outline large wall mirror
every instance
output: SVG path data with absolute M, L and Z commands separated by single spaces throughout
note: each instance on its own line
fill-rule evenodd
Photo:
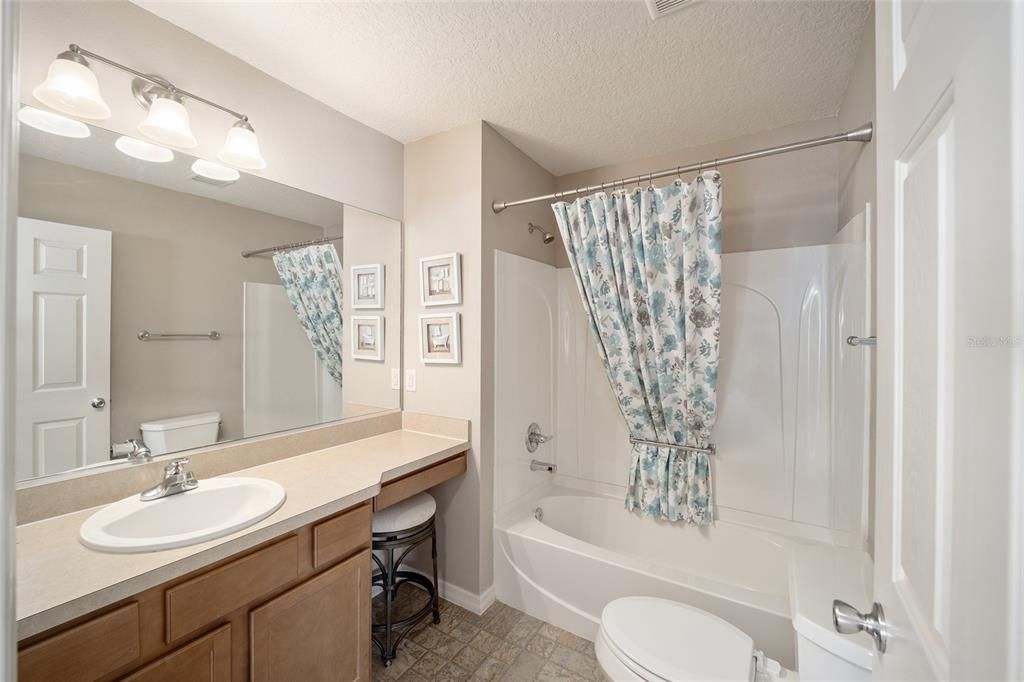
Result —
M 94 126 L 80 139 L 57 135 L 21 125 L 16 284 L 16 471 L 21 480 L 129 460 L 149 451 L 153 456 L 401 407 L 401 391 L 391 381 L 400 371 L 402 226 L 397 221 L 255 176 L 205 164 L 179 151 L 146 147 Z M 341 316 L 333 303 L 341 291 Z

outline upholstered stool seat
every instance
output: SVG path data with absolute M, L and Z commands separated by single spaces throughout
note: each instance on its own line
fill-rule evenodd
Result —
M 372 523 L 372 533 L 378 534 L 401 531 L 413 528 L 426 522 L 432 518 L 436 511 L 436 503 L 434 499 L 429 493 L 424 492 L 374 513 Z
M 380 653 L 385 666 L 390 666 L 394 659 L 400 642 L 426 616 L 432 614 L 434 623 L 440 623 L 439 600 L 437 586 L 437 553 L 435 523 L 436 503 L 432 496 L 424 492 L 374 513 L 372 524 L 373 561 L 377 569 L 371 584 L 382 590 L 384 602 L 383 622 L 374 621 L 372 625 L 372 641 Z M 422 589 L 429 598 L 424 606 L 411 615 L 395 620 L 394 607 L 399 587 L 406 583 Z M 431 544 L 432 578 L 415 571 L 399 570 L 402 563 L 416 547 L 429 540 Z

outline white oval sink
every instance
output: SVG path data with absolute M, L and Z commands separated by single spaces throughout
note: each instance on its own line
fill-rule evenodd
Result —
M 265 518 L 282 506 L 286 496 L 284 488 L 275 482 L 257 478 L 225 477 L 201 480 L 197 489 L 148 502 L 141 501 L 138 494 L 111 504 L 89 517 L 80 528 L 80 540 L 85 546 L 101 551 L 117 553 L 139 553 L 187 546 L 233 533 Z

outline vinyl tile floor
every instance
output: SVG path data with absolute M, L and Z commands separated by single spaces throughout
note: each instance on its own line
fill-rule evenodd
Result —
M 501 680 L 511 682 L 599 681 L 605 679 L 596 660 L 592 643 L 573 634 L 543 622 L 498 601 L 479 616 L 449 602 L 441 600 L 441 624 L 434 625 L 429 615 L 401 642 L 396 658 L 390 667 L 384 667 L 374 646 L 374 680 L 399 680 L 407 682 L 481 680 Z M 400 588 L 395 607 L 396 619 L 412 614 L 426 603 L 427 597 L 423 591 L 408 584 Z M 383 601 L 379 596 L 374 602 L 374 620 L 382 620 Z

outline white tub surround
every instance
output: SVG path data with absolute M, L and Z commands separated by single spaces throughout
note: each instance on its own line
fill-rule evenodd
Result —
M 17 526 L 17 612 L 19 640 L 200 568 L 374 497 L 385 483 L 468 450 L 468 424 L 463 420 L 443 420 L 441 425 L 442 434 L 452 434 L 451 421 L 463 422 L 463 435 L 441 435 L 402 429 L 237 471 L 236 475 L 266 479 L 281 485 L 288 492 L 284 504 L 267 518 L 234 534 L 199 544 L 170 550 L 126 555 L 95 552 L 79 543 L 79 528 L 98 508 L 86 509 Z M 407 424 L 415 429 L 429 428 L 435 419 L 420 415 Z
M 548 495 L 524 500 L 498 523 L 496 535 L 495 578 L 498 599 L 588 639 L 595 639 L 604 605 L 619 597 L 642 595 L 670 599 L 703 609 L 735 625 L 754 638 L 755 646 L 790 669 L 795 662 L 795 645 L 790 618 L 788 561 L 795 540 L 721 520 L 712 527 L 700 529 L 644 518 L 624 511 L 622 499 L 553 487 Z

